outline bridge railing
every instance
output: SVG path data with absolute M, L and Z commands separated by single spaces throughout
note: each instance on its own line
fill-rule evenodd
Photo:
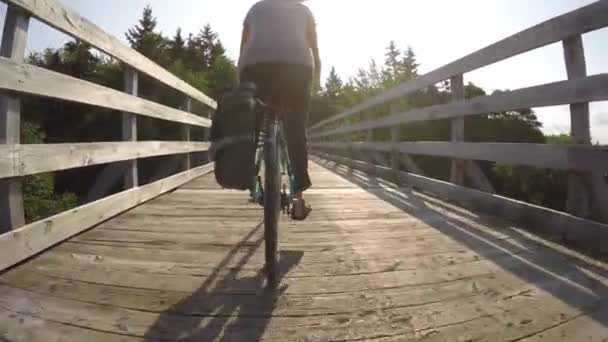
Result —
M 605 177 L 608 167 L 608 149 L 591 146 L 589 119 L 589 102 L 608 100 L 608 74 L 587 75 L 582 35 L 608 26 L 608 1 L 602 0 L 542 23 L 482 49 L 411 81 L 402 84 L 364 102 L 345 112 L 322 121 L 311 127 L 309 135 L 312 150 L 350 165 L 373 171 L 466 204 L 490 211 L 508 218 L 525 221 L 540 228 L 556 231 L 568 238 L 590 242 L 600 234 L 608 235 L 608 225 L 580 218 L 590 211 L 583 206 L 589 202 L 604 221 L 608 222 L 608 187 Z M 570 105 L 574 145 L 518 144 L 506 143 L 470 143 L 464 141 L 465 133 L 464 118 L 468 116 L 555 105 Z M 557 42 L 562 42 L 568 80 L 465 100 L 463 78 L 464 74 L 523 53 Z M 497 196 L 492 185 L 475 161 L 487 161 L 503 164 L 521 165 L 570 171 L 568 194 L 568 210 L 572 215 Z M 381 118 L 365 118 L 365 112 L 382 105 L 390 105 L 408 95 L 446 80 L 450 81 L 452 97 L 451 103 L 416 109 L 400 113 L 394 111 Z M 451 119 L 451 142 L 402 142 L 399 127 L 410 123 Z M 450 184 L 425 177 L 410 155 L 420 155 L 452 158 Z M 391 142 L 373 142 L 372 130 L 391 129 Z M 388 167 L 376 165 L 380 154 L 391 154 Z M 366 132 L 369 141 L 352 141 L 354 137 L 366 136 L 360 132 Z M 464 188 L 466 178 L 479 190 Z M 354 155 L 365 153 L 367 161 L 355 160 Z M 402 164 L 410 173 L 398 172 Z
M 57 0 L 3 0 L 8 6 L 2 39 L 0 62 L 0 232 L 7 232 L 0 236 L 0 271 L 84 230 L 170 190 L 212 170 L 212 164 L 192 168 L 191 153 L 208 151 L 209 143 L 189 140 L 191 127 L 210 128 L 211 120 L 190 113 L 192 100 L 199 102 L 211 110 L 217 106 L 212 99 L 178 78 L 62 4 Z M 122 142 L 112 142 L 28 145 L 20 144 L 20 98 L 24 95 L 32 95 L 100 107 L 116 111 L 117 115 L 122 115 Z M 21 181 L 24 176 L 88 166 L 121 162 L 129 165 L 120 168 L 119 180 L 124 177 L 125 191 L 43 220 L 25 225 Z M 76 78 L 24 63 L 30 18 L 35 18 L 66 34 L 88 44 L 126 64 L 124 93 Z M 143 186 L 139 186 L 137 159 L 181 154 L 183 172 Z M 138 77 L 142 73 L 184 94 L 183 110 L 175 109 L 138 97 Z M 137 116 L 142 116 L 181 124 L 183 141 L 137 141 Z M 101 184 L 113 181 L 100 179 Z

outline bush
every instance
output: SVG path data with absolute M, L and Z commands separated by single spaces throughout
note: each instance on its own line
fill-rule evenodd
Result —
M 73 193 L 54 194 L 54 178 L 52 174 L 44 174 L 25 177 L 22 184 L 22 188 L 24 200 L 24 209 L 27 222 L 33 222 L 76 207 L 78 202 L 77 198 Z M 45 137 L 39 126 L 25 121 L 22 125 L 22 134 L 21 141 L 25 144 L 38 144 L 43 142 Z

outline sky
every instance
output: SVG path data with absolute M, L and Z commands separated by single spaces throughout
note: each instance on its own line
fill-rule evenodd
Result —
M 548 19 L 594 2 L 594 0 L 468 0 L 464 1 L 440 0 L 308 0 L 307 4 L 316 16 L 321 54 L 325 77 L 333 65 L 344 80 L 354 75 L 359 67 L 367 66 L 372 58 L 381 64 L 385 48 L 392 39 L 403 49 L 409 45 L 413 48 L 421 64 L 420 73 L 428 72 L 497 41 Z M 242 21 L 248 10 L 257 0 L 63 0 L 64 3 L 105 30 L 124 40 L 124 32 L 136 23 L 145 5 L 150 4 L 158 20 L 159 28 L 166 35 L 172 35 L 179 26 L 187 33 L 197 33 L 207 22 L 218 32 L 231 57 L 237 60 Z M 558 43 L 500 62 L 465 75 L 465 82 L 472 82 L 490 92 L 497 89 L 515 89 L 567 79 L 561 45 Z M 608 72 L 608 28 L 583 35 L 586 52 L 589 75 Z M 567 133 L 571 129 L 568 106 L 536 108 L 546 133 Z M 67 37 L 35 21 L 31 26 L 28 51 L 38 51 L 48 47 L 57 47 L 66 41 Z M 593 140 L 608 144 L 608 102 L 591 103 Z M 3 25 L 6 6 L 0 2 L 0 25 Z

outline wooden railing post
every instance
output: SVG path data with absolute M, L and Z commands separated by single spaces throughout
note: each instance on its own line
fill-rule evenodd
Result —
M 602 174 L 586 174 L 578 172 L 574 172 L 570 175 L 568 186 L 567 211 L 574 215 L 582 217 L 591 217 L 593 208 L 601 218 L 608 222 L 608 212 L 605 211 L 608 206 L 608 186 L 603 178 Z M 563 47 L 566 67 L 569 81 L 587 77 L 587 72 L 584 47 L 581 35 L 577 35 L 564 40 Z M 574 103 L 570 105 L 571 119 L 571 135 L 574 144 L 587 145 L 591 145 L 591 137 L 589 113 L 589 103 Z
M 390 166 L 391 168 L 398 171 L 400 167 L 401 163 L 400 162 L 400 155 L 399 151 L 395 148 L 391 151 Z M 400 139 L 401 139 L 400 134 L 400 127 L 396 126 L 395 127 L 391 127 L 390 131 L 391 137 L 391 142 L 395 144 L 399 143 Z
M 136 115 L 129 113 L 123 113 L 122 126 L 122 135 L 123 141 L 137 141 L 137 136 L 138 132 L 137 127 L 137 119 Z M 124 188 L 127 189 L 139 186 L 138 177 L 138 169 L 137 160 L 126 161 L 126 166 L 124 176 Z M 127 66 L 124 75 L 124 80 L 125 92 L 134 96 L 138 96 L 138 75 L 137 71 Z
M 187 142 L 191 141 L 191 129 L 190 125 L 182 125 L 181 131 L 182 135 L 182 140 Z M 192 165 L 192 154 L 188 153 L 184 155 L 183 168 L 185 170 L 191 169 Z M 184 110 L 189 113 L 191 113 L 192 109 L 191 97 L 186 97 L 184 106 Z
M 401 161 L 401 155 L 397 148 L 393 146 L 390 156 L 390 166 L 394 173 L 394 179 L 395 183 L 399 185 L 400 181 L 399 173 L 401 164 L 400 159 Z M 401 139 L 400 135 L 401 131 L 399 126 L 395 126 L 390 128 L 391 139 L 391 143 L 395 144 L 399 143 Z
M 30 16 L 14 6 L 8 5 L 0 49 L 0 56 L 19 62 L 23 62 L 25 55 Z M 22 189 L 20 179 L 0 179 L 0 234 L 20 227 L 25 224 Z M 20 143 L 21 100 L 18 96 L 5 92 L 0 92 L 0 144 L 12 145 Z
M 455 159 L 452 160 L 450 181 L 455 184 L 460 185 L 464 185 L 465 171 L 465 161 Z M 450 81 L 452 96 L 452 102 L 458 102 L 464 100 L 464 86 L 463 75 L 452 76 Z M 464 136 L 465 122 L 463 117 L 459 117 L 451 120 L 451 142 L 464 142 Z

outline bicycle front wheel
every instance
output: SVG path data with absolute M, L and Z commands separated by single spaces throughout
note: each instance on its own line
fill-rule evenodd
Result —
M 280 186 L 281 182 L 279 149 L 278 142 L 278 125 L 276 121 L 272 121 L 267 128 L 266 140 L 264 146 L 264 162 L 265 166 L 264 195 L 264 223 L 265 253 L 267 278 L 269 287 L 274 288 L 278 285 L 278 268 L 277 261 L 278 239 L 278 227 L 281 210 L 280 206 L 281 202 L 281 191 Z

